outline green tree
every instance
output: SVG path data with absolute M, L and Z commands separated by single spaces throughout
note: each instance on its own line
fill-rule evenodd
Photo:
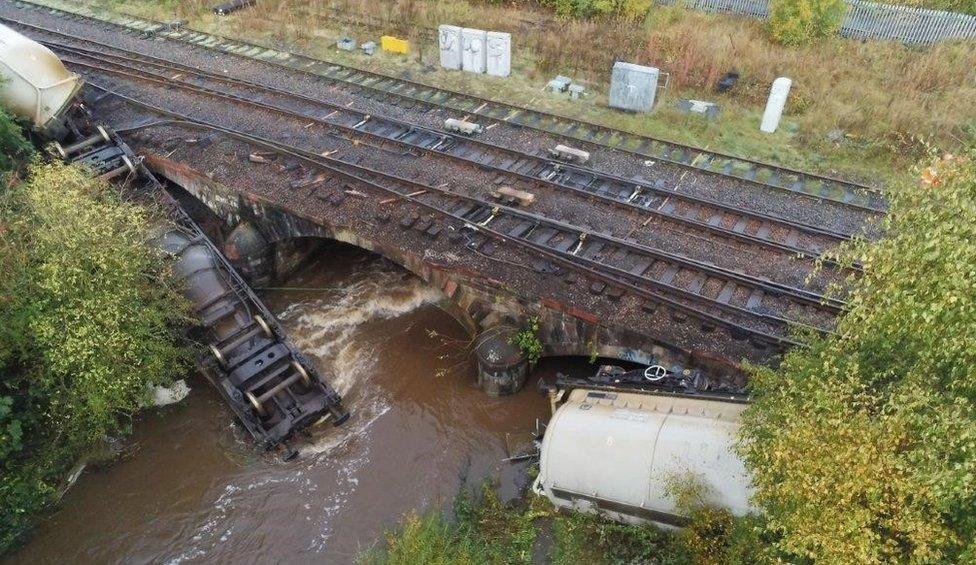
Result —
M 890 210 L 880 227 L 885 237 L 875 242 L 859 240 L 838 252 L 839 260 L 861 260 L 865 273 L 853 281 L 847 309 L 838 322 L 837 334 L 814 342 L 810 349 L 789 352 L 778 369 L 754 368 L 752 382 L 755 398 L 745 417 L 741 449 L 754 476 L 758 499 L 781 552 L 826 563 L 956 562 L 976 559 L 976 347 L 976 150 L 964 157 L 942 159 L 924 173 L 925 183 L 909 182 L 890 190 Z
M 774 39 L 783 44 L 793 46 L 806 44 L 832 36 L 840 29 L 848 7 L 844 0 L 772 0 L 770 4 L 769 29 Z
M 123 200 L 115 187 L 90 179 L 85 171 L 58 163 L 31 165 L 28 182 L 14 183 L 0 195 L 0 438 L 12 441 L 0 451 L 0 552 L 10 545 L 31 515 L 51 499 L 67 467 L 106 435 L 124 432 L 130 415 L 149 397 L 148 385 L 167 383 L 186 366 L 187 356 L 175 329 L 187 312 L 178 292 L 168 284 L 161 253 L 149 242 L 154 220 L 145 208 Z

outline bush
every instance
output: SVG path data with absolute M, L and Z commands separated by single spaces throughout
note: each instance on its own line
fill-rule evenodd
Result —
M 636 18 L 641 17 L 647 13 L 651 6 L 651 0 L 543 0 L 543 4 L 548 6 L 555 10 L 558 15 L 582 18 L 597 16 L 618 16 L 628 18 Z
M 779 549 L 797 557 L 822 562 L 890 563 L 895 562 L 942 563 L 976 559 L 976 367 L 976 193 L 976 149 L 963 158 L 943 159 L 924 173 L 925 183 L 908 182 L 890 191 L 890 210 L 880 227 L 885 237 L 877 242 L 857 241 L 839 253 L 839 260 L 861 260 L 865 273 L 852 283 L 847 310 L 838 321 L 837 334 L 815 342 L 810 349 L 790 351 L 779 369 L 753 369 L 754 401 L 744 419 L 742 452 L 753 473 L 758 503 L 763 507 Z
M 34 513 L 53 498 L 64 472 L 102 437 L 124 431 L 130 416 L 149 396 L 148 384 L 166 384 L 185 367 L 187 356 L 172 327 L 183 319 L 185 309 L 177 291 L 167 286 L 161 254 L 148 241 L 152 224 L 146 209 L 123 201 L 112 187 L 89 179 L 85 172 L 62 164 L 34 165 L 28 170 L 29 181 L 12 185 L 0 197 L 0 368 L 0 437 L 5 441 L 0 453 L 0 553 L 10 545 Z
M 0 110 L 0 181 L 8 174 L 28 161 L 33 153 L 33 146 L 24 136 L 20 126 L 6 113 Z
M 847 5 L 844 0 L 772 0 L 770 5 L 769 26 L 771 34 L 776 41 L 786 45 L 804 45 L 832 36 L 840 29 L 847 10 Z

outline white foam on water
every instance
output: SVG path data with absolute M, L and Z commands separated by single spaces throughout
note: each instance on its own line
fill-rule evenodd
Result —
M 359 485 L 359 472 L 369 464 L 369 442 L 359 440 L 367 437 L 372 424 L 391 409 L 391 403 L 377 387 L 371 386 L 367 378 L 376 366 L 375 344 L 356 342 L 357 332 L 363 325 L 374 321 L 392 319 L 441 300 L 444 295 L 419 279 L 400 270 L 393 271 L 384 261 L 367 266 L 360 278 L 330 296 L 292 303 L 279 317 L 297 346 L 316 361 L 329 383 L 346 398 L 351 417 L 347 423 L 336 429 L 328 421 L 310 429 L 312 436 L 299 450 L 306 462 L 302 469 L 260 481 L 243 484 L 227 484 L 195 529 L 189 546 L 166 561 L 174 564 L 203 558 L 212 553 L 216 546 L 234 538 L 231 508 L 247 506 L 255 491 L 263 491 L 280 482 L 296 484 L 302 498 L 317 501 L 312 505 L 304 505 L 304 519 L 317 524 L 318 535 L 309 541 L 308 550 L 319 552 L 325 549 L 332 534 L 332 522 L 340 514 Z M 307 477 L 305 471 L 318 465 L 335 466 L 335 483 L 321 485 Z
M 359 279 L 339 290 L 338 295 L 297 302 L 290 305 L 280 316 L 297 346 L 317 361 L 329 383 L 345 398 L 352 416 L 349 421 L 337 430 L 327 423 L 312 429 L 313 439 L 300 448 L 301 454 L 307 456 L 325 453 L 344 444 L 353 438 L 364 437 L 372 424 L 391 409 L 389 402 L 380 391 L 370 386 L 367 377 L 376 367 L 375 344 L 358 342 L 356 336 L 362 326 L 373 321 L 393 319 L 442 300 L 444 295 L 418 278 L 400 270 L 391 270 L 388 263 L 378 262 L 366 268 Z

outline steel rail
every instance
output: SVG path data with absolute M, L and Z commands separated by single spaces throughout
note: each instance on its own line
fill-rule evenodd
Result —
M 797 301 L 830 309 L 837 313 L 843 306 L 843 301 L 813 292 L 710 264 L 611 236 L 597 233 L 588 234 L 593 239 L 610 242 L 619 247 L 626 247 L 661 260 L 665 260 L 680 264 L 686 268 L 695 268 L 710 275 L 721 277 L 758 288 L 765 292 L 789 296 Z M 145 77 L 126 71 L 107 69 L 95 66 L 99 70 L 128 77 L 137 80 L 142 80 L 167 85 L 177 81 L 164 77 Z M 537 222 L 548 222 L 552 225 L 561 224 L 562 229 L 571 229 L 587 234 L 585 230 L 533 214 L 510 209 L 510 213 L 532 218 Z M 357 164 L 361 169 L 402 182 L 417 182 Z M 232 100 L 238 100 L 237 96 L 225 95 L 208 90 L 201 90 L 208 95 L 212 93 L 217 96 L 226 96 Z M 191 85 L 179 84 L 193 92 L 201 91 Z M 429 185 L 417 183 L 417 187 L 426 190 L 430 189 Z M 501 210 L 509 207 L 495 206 Z M 84 63 L 79 64 L 83 66 L 89 66 Z
M 886 209 L 881 190 L 851 181 L 801 171 L 787 167 L 616 129 L 591 122 L 441 88 L 402 78 L 312 58 L 210 33 L 170 29 L 165 24 L 125 15 L 126 24 L 50 7 L 42 6 L 46 10 L 63 14 L 69 19 L 88 20 L 176 40 L 198 47 L 269 64 L 333 81 L 437 107 L 477 114 L 498 123 L 533 129 L 551 135 L 646 158 L 658 159 L 690 170 L 737 180 L 767 188 L 806 196 L 872 213 L 883 213 Z M 295 65 L 255 56 L 269 51 L 285 54 Z M 711 164 L 717 160 L 729 162 L 721 171 L 703 167 L 699 163 Z M 631 149 L 624 143 L 611 144 L 606 141 L 616 136 L 630 139 Z M 312 73 L 307 70 L 315 66 L 327 66 L 330 74 Z M 466 107 L 452 107 L 445 102 L 452 99 L 467 101 Z M 655 145 L 664 147 L 661 153 L 650 153 L 640 149 Z M 748 165 L 743 174 L 733 174 L 736 162 Z M 757 180 L 759 171 L 768 171 L 771 182 Z M 818 194 L 804 189 L 809 182 L 819 184 Z M 575 132 L 589 130 L 600 133 L 583 137 Z M 18 0 L 22 5 L 42 7 L 28 0 Z M 830 197 L 831 190 L 841 190 L 842 197 Z M 796 179 L 780 185 L 779 179 L 792 177 Z M 535 116 L 534 122 L 520 118 L 516 121 L 519 116 Z M 382 89 L 376 85 L 387 83 L 393 86 Z M 555 129 L 555 124 L 561 124 L 563 129 Z M 554 125 L 542 126 L 547 120 Z M 856 202 L 863 196 L 865 203 Z M 676 152 L 682 157 L 672 157 Z M 358 80 L 350 79 L 358 74 Z
M 94 87 L 111 94 L 129 103 L 154 113 L 172 118 L 178 122 L 220 132 L 245 142 L 264 147 L 278 153 L 287 154 L 339 175 L 343 178 L 375 188 L 430 211 L 450 218 L 475 231 L 495 240 L 516 245 L 562 265 L 636 294 L 653 302 L 665 305 L 694 316 L 700 320 L 721 325 L 730 329 L 734 335 L 749 334 L 762 341 L 779 345 L 803 345 L 798 341 L 782 334 L 774 334 L 730 320 L 633 283 L 616 274 L 602 270 L 606 265 L 593 265 L 580 261 L 579 257 L 562 255 L 545 246 L 511 237 L 486 226 L 471 224 L 470 220 L 411 195 L 382 184 L 362 174 L 384 177 L 411 186 L 425 186 L 431 193 L 457 200 L 463 200 L 497 208 L 494 204 L 421 183 L 413 179 L 407 179 L 328 157 L 294 146 L 180 114 L 136 99 L 106 86 L 90 83 Z M 729 306 L 711 298 L 696 294 L 687 298 L 690 302 L 704 303 L 711 308 L 775 322 L 780 329 L 787 330 L 791 327 L 806 327 L 822 333 L 830 333 L 830 330 L 749 310 Z M 156 122 L 148 125 L 160 125 Z M 648 279 L 641 282 L 652 282 Z
M 489 167 L 484 162 L 432 149 L 352 126 L 331 122 L 286 108 L 214 90 L 207 87 L 160 75 L 142 69 L 138 71 L 164 84 L 177 84 L 182 88 L 239 103 L 251 105 L 304 120 L 309 120 L 327 127 L 338 129 L 358 135 L 366 135 L 387 142 L 453 159 L 457 159 L 480 168 Z M 359 110 L 349 110 L 337 105 L 322 103 L 314 99 L 235 79 L 229 79 L 177 64 L 150 63 L 163 68 L 168 68 L 234 84 L 241 82 L 247 87 L 308 101 L 314 104 L 320 104 L 336 111 L 346 111 L 367 119 L 370 116 Z M 714 230 L 731 237 L 742 236 L 752 243 L 758 243 L 769 246 L 777 246 L 798 254 L 813 255 L 808 251 L 783 245 L 769 240 L 738 233 L 731 229 L 714 227 L 705 222 L 689 221 L 696 227 Z M 503 168 L 491 167 L 495 171 L 524 178 L 528 182 L 550 184 L 566 188 L 589 197 L 601 197 L 619 206 L 619 202 L 588 191 L 556 183 Z M 110 64 L 122 65 L 99 58 L 106 57 L 132 63 L 139 59 L 94 51 L 94 56 L 91 51 L 74 47 L 68 47 L 57 45 L 57 49 Z M 424 131 L 440 138 L 457 138 L 430 129 L 418 127 L 391 119 L 390 122 L 406 129 Z M 143 77 L 132 76 L 129 66 L 125 71 L 114 70 L 73 60 L 73 64 L 104 71 L 110 73 L 124 74 L 141 81 Z M 668 220 L 680 222 L 687 219 L 679 215 L 661 214 Z M 655 214 L 657 210 L 635 205 L 630 205 L 633 209 Z M 523 153 L 513 152 L 521 156 L 534 157 Z M 670 197 L 675 195 L 668 191 L 662 191 Z M 471 142 L 466 138 L 459 138 L 464 142 Z M 737 214 L 744 214 L 736 209 Z M 539 159 L 547 163 L 552 162 Z

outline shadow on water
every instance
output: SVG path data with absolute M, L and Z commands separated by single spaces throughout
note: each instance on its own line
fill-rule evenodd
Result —
M 525 483 L 523 469 L 505 463 L 505 435 L 534 429 L 536 418 L 548 418 L 548 400 L 535 392 L 535 379 L 568 370 L 590 372 L 586 359 L 543 360 L 524 391 L 509 398 L 491 399 L 476 387 L 473 366 L 464 349 L 470 337 L 439 304 L 444 296 L 400 268 L 376 256 L 339 244 L 326 246 L 304 270 L 262 294 L 294 338 L 344 396 L 353 417 L 342 428 L 318 427 L 301 443 L 299 460 L 287 464 L 257 453 L 236 427 L 215 392 L 200 378 L 188 400 L 181 405 L 147 411 L 138 418 L 132 440 L 137 447 L 129 457 L 105 469 L 87 471 L 57 509 L 10 559 L 16 563 L 61 562 L 87 563 L 220 561 L 225 562 L 308 561 L 349 562 L 410 510 L 448 502 L 460 489 L 489 477 L 498 478 L 502 496 L 514 496 Z

